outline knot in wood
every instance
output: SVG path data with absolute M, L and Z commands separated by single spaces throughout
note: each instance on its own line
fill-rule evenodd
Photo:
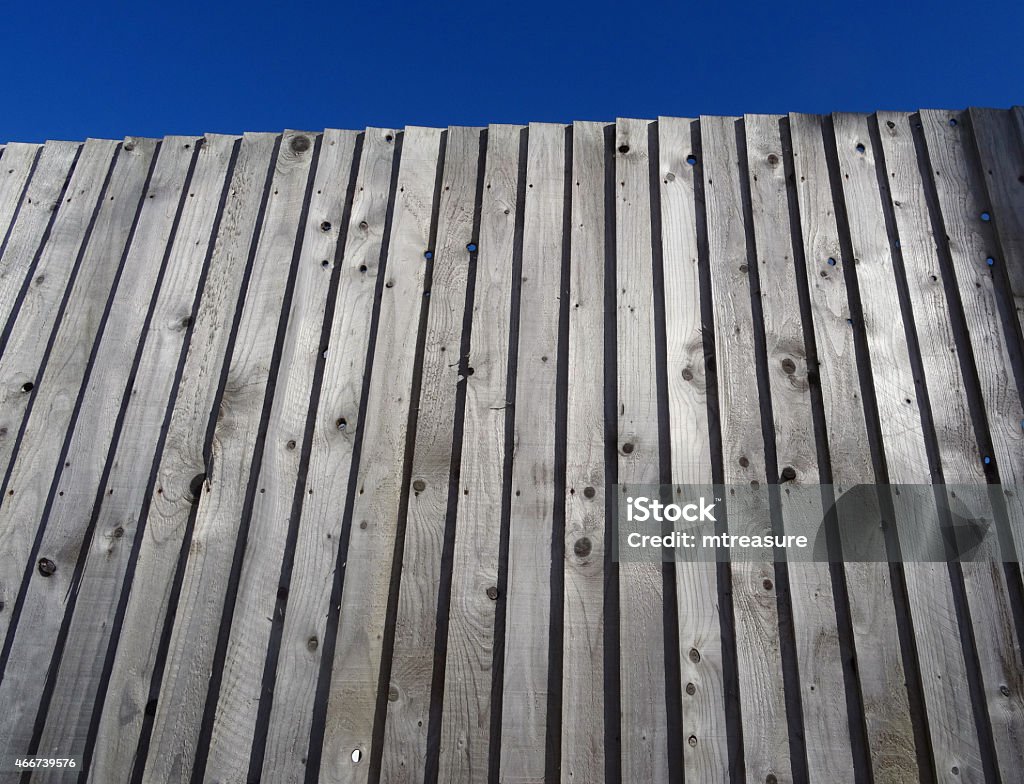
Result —
M 50 577 L 56 572 L 57 568 L 56 564 L 51 560 L 47 558 L 41 558 L 38 562 L 37 567 L 40 574 L 45 577 Z
M 317 650 L 319 643 L 317 636 L 311 636 L 307 641 L 307 646 L 308 650 L 312 652 Z
M 424 480 L 420 479 L 416 479 L 413 483 L 413 489 L 417 492 L 421 492 L 425 490 L 426 484 Z
M 586 486 L 583 491 L 584 498 L 590 499 L 594 498 L 596 494 L 595 488 L 591 486 Z
M 575 554 L 578 558 L 585 558 L 590 555 L 592 548 L 592 541 L 587 537 L 582 537 L 574 543 L 573 550 Z
M 486 589 L 486 593 L 487 597 L 493 601 L 498 598 L 499 592 L 496 586 L 491 586 Z
M 296 153 L 302 153 L 308 151 L 311 145 L 310 139 L 306 136 L 302 135 L 296 135 L 291 139 L 290 146 L 292 151 Z
M 782 469 L 780 476 L 783 481 L 792 481 L 796 479 L 797 474 L 795 469 L 791 466 L 787 466 Z
M 693 696 L 696 692 L 696 688 L 694 683 L 691 682 L 686 684 L 685 690 L 687 695 Z
M 787 375 L 791 375 L 795 373 L 796 369 L 795 362 L 791 358 L 787 357 L 782 360 L 781 365 L 782 369 Z
M 682 378 L 687 381 L 691 381 L 694 376 L 692 370 L 689 368 L 687 368 L 682 371 Z
M 699 663 L 701 658 L 699 651 L 695 648 L 691 648 L 689 651 L 688 656 L 691 662 L 695 663 Z

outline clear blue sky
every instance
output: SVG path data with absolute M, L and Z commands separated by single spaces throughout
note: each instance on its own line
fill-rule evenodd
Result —
M 1024 8 L 1020 0 L 965 0 L 955 3 L 884 0 L 666 3 L 637 1 L 560 3 L 556 0 L 395 2 L 274 3 L 255 0 L 215 3 L 113 3 L 100 0 L 8 3 L 0 20 L 0 141 L 194 133 L 418 125 L 481 125 L 491 122 L 560 121 L 754 112 L 953 108 L 976 105 L 1003 107 L 1024 103 Z

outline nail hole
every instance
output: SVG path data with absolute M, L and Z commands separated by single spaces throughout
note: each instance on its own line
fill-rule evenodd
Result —
M 692 166 L 696 164 L 697 160 L 696 156 L 692 153 L 686 157 L 686 162 Z
M 329 221 L 323 221 L 320 225 L 321 231 L 327 232 L 331 230 L 332 226 Z
M 862 143 L 858 143 L 856 146 L 856 151 L 861 154 L 865 153 L 866 149 L 865 145 Z
M 477 251 L 477 246 L 476 244 L 471 242 L 471 243 L 467 244 L 466 249 L 467 247 L 467 251 L 472 253 Z
M 950 118 L 949 120 L 949 124 L 952 128 L 953 127 L 957 126 L 957 120 L 954 118 Z
M 618 147 L 618 152 L 622 154 L 625 154 L 629 152 L 630 148 L 628 145 L 623 144 Z
M 991 216 L 989 212 L 982 212 L 980 215 L 980 219 L 985 222 L 989 222 L 991 220 Z
M 21 390 L 26 393 L 33 390 L 34 386 L 33 382 L 29 381 L 22 385 Z
M 38 570 L 41 575 L 45 577 L 53 576 L 57 569 L 56 565 L 51 559 L 43 558 L 38 561 Z
M 357 748 L 353 750 L 351 754 L 351 758 L 353 763 L 359 763 L 362 758 L 362 754 L 361 750 Z
M 424 252 L 424 258 L 428 260 L 430 260 L 433 258 L 433 254 L 432 250 L 428 250 Z
M 830 266 L 836 266 L 837 262 L 835 258 L 831 257 L 829 257 L 826 263 Z
M 992 257 L 987 257 L 986 259 L 986 263 L 989 267 L 994 266 L 995 262 L 994 258 Z

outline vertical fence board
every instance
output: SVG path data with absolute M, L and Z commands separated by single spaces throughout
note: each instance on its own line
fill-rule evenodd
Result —
M 817 372 L 822 396 L 831 475 L 836 494 L 875 480 L 860 389 L 850 298 L 843 269 L 853 260 L 844 258 L 822 134 L 822 121 L 816 116 L 792 114 L 789 119 L 808 288 L 817 355 Z M 914 735 L 898 633 L 889 568 L 886 564 L 849 562 L 843 563 L 848 589 L 860 696 L 862 701 L 869 758 L 874 775 L 880 779 L 908 782 L 920 780 L 914 752 Z
M 428 738 L 438 600 L 448 509 L 458 386 L 476 371 L 461 357 L 463 325 L 472 254 L 470 247 L 478 243 L 473 234 L 482 129 L 453 127 L 448 130 L 431 274 L 430 299 L 423 350 L 420 396 L 407 511 L 394 644 L 391 665 L 382 765 L 383 781 L 412 783 L 424 777 Z
M 744 119 L 753 223 L 763 315 L 778 473 L 792 469 L 793 477 L 785 482 L 780 495 L 784 533 L 799 533 L 789 523 L 810 510 L 793 508 L 788 487 L 821 482 L 811 410 L 809 368 L 797 288 L 796 252 L 791 235 L 787 173 L 779 116 L 747 115 Z M 814 780 L 851 781 L 854 775 L 837 616 L 828 563 L 788 563 L 788 574 L 809 777 Z M 824 509 L 817 503 L 812 513 L 817 520 L 824 520 Z
M 156 704 L 156 694 L 151 694 L 151 681 L 161 655 L 161 639 L 170 607 L 176 600 L 173 590 L 175 571 L 199 489 L 198 477 L 202 477 L 206 466 L 208 421 L 218 394 L 219 382 L 232 345 L 232 329 L 240 290 L 243 294 L 255 251 L 254 242 L 276 139 L 271 134 L 247 134 L 242 141 L 211 263 L 211 271 L 196 318 L 175 401 L 160 452 L 156 456 L 140 515 L 133 563 L 117 612 L 121 620 L 108 649 L 105 670 L 98 687 L 99 699 L 94 715 L 88 718 L 97 729 L 90 770 L 97 779 L 127 780 L 133 768 L 143 723 Z
M 866 116 L 834 115 L 836 146 L 850 228 L 854 269 L 862 295 L 863 327 L 867 339 L 884 456 L 889 481 L 896 483 L 929 483 L 931 479 L 917 394 L 917 379 L 913 378 L 907 338 L 900 322 L 913 316 L 904 312 L 895 285 L 894 262 L 877 181 L 876 158 Z M 937 776 L 947 781 L 955 768 L 967 780 L 979 780 L 982 775 L 978 739 L 971 709 L 964 658 L 946 564 L 917 562 L 904 564 L 908 598 L 921 674 L 922 689 Z M 923 521 L 936 521 L 935 510 L 918 510 Z
M 660 481 L 659 430 L 656 378 L 653 257 L 652 253 L 648 121 L 618 119 L 616 126 L 616 297 L 618 478 L 621 504 L 637 487 L 658 485 Z M 659 562 L 622 563 L 619 567 L 620 675 L 622 767 L 622 781 L 668 781 L 670 767 L 665 674 L 663 564 Z
M 62 206 L 30 287 L 22 301 L 6 352 L 0 362 L 0 408 L 12 434 L 23 427 L 17 452 L 13 437 L 0 442 L 0 470 L 6 495 L 0 503 L 0 600 L 14 606 L 39 527 L 67 428 L 73 420 L 79 391 L 88 370 L 93 343 L 101 329 L 112 286 L 116 285 L 125 248 L 138 207 L 155 145 L 151 143 L 132 154 L 124 153 L 111 173 L 110 168 L 117 151 L 113 142 L 87 146 L 69 188 L 82 194 Z M 0 614 L 0 638 L 7 640 L 13 613 Z M 72 561 L 58 566 L 69 572 L 74 568 Z M 152 292 L 145 291 L 143 302 L 147 302 Z M 81 268 L 82 275 L 74 276 L 75 267 Z M 65 286 L 70 286 L 64 308 Z
M 320 777 L 323 782 L 363 782 L 368 777 L 392 565 L 395 549 L 401 495 L 404 489 L 409 416 L 422 308 L 428 307 L 424 295 L 426 272 L 424 253 L 429 249 L 439 157 L 442 153 L 442 132 L 435 129 L 407 128 L 404 136 L 382 298 L 365 421 L 363 447 L 351 520 L 351 536 L 345 564 L 338 633 L 332 667 Z
M 501 598 L 497 593 L 502 513 L 508 502 L 505 478 L 508 457 L 507 438 L 511 402 L 515 394 L 508 379 L 513 283 L 523 218 L 519 196 L 526 187 L 520 176 L 527 162 L 521 158 L 521 141 L 527 129 L 511 125 L 490 125 L 488 131 L 485 183 L 480 210 L 480 231 L 468 363 L 475 371 L 467 380 L 459 497 L 456 519 L 446 657 L 438 780 L 459 784 L 486 780 L 489 763 L 500 751 L 490 747 L 491 724 L 501 719 L 492 699 L 502 685 L 493 683 L 497 606 Z
M 292 306 L 275 386 L 273 407 L 266 428 L 266 445 L 256 482 L 258 489 L 249 518 L 246 549 L 234 605 L 204 775 L 209 780 L 243 780 L 247 776 L 262 688 L 263 671 L 278 595 L 288 588 L 270 577 L 280 573 L 295 498 L 315 370 L 324 350 L 321 342 L 323 323 L 326 314 L 335 249 L 339 237 L 354 152 L 356 133 L 328 131 L 323 134 L 302 240 Z M 314 141 L 307 136 L 296 136 L 299 146 Z
M 268 726 L 262 770 L 264 780 L 292 783 L 304 778 L 321 656 L 321 643 L 325 638 L 329 601 L 356 434 L 362 429 L 363 412 L 359 409 L 383 234 L 385 229 L 396 144 L 394 130 L 375 128 L 365 130 L 340 272 L 310 450 L 306 483 L 311 493 L 303 503 L 296 540 L 272 703 Z
M 606 241 L 605 187 L 609 145 L 604 124 L 578 122 L 573 125 L 568 357 L 569 389 L 567 393 L 563 665 L 562 782 L 602 782 L 605 778 L 605 682 L 604 617 L 606 534 L 605 439 L 604 412 L 605 279 Z
M 38 554 L 57 563 L 57 573 L 47 578 L 33 573 L 20 622 L 40 632 L 32 649 L 22 645 L 18 654 L 38 668 L 37 683 L 45 680 L 41 669 L 49 664 L 53 640 L 57 639 L 71 597 L 81 598 L 116 596 L 121 579 L 103 580 L 94 571 L 109 569 L 112 576 L 124 573 L 135 529 L 131 518 L 112 519 L 110 527 L 89 529 L 100 506 L 115 495 L 131 495 L 132 488 L 109 482 L 107 454 L 123 422 L 152 421 L 155 429 L 161 422 L 187 326 L 205 260 L 205 252 L 196 252 L 197 242 L 204 250 L 210 242 L 216 212 L 199 203 L 206 199 L 218 202 L 236 141 L 232 136 L 208 139 L 197 155 L 195 176 L 188 186 L 199 197 L 183 201 L 184 211 L 172 238 L 159 230 L 163 217 L 155 199 L 145 199 L 137 232 L 113 300 L 65 459 L 70 465 L 56 467 L 56 495 L 49 510 L 37 509 L 46 526 Z M 166 187 L 177 205 L 197 139 L 171 138 L 163 142 L 167 158 L 158 160 L 148 194 Z M 151 464 L 154 439 L 129 430 L 122 442 L 129 453 L 119 457 L 128 464 Z M 43 736 L 40 753 L 82 755 L 86 738 L 74 733 Z M 76 715 L 82 703 L 62 704 L 63 694 L 56 690 L 49 708 L 60 723 Z M 71 671 L 80 671 L 98 663 L 74 659 L 97 649 L 65 648 Z M 112 620 L 112 603 L 104 615 L 99 606 L 84 605 L 103 628 Z M 98 556 L 80 564 L 81 574 L 74 574 L 83 552 Z M 38 646 L 41 639 L 50 641 L 46 650 Z M 151 247 L 148 237 L 166 247 Z M 138 369 L 134 366 L 142 342 Z M 149 222 L 156 224 L 156 233 L 150 231 Z
M 688 119 L 658 118 L 659 138 L 662 244 L 664 271 L 668 395 L 672 484 L 711 485 L 712 479 L 708 402 L 709 370 L 705 355 L 705 331 L 701 310 L 701 277 L 697 230 L 697 185 L 700 180 L 700 163 L 694 151 L 693 134 L 700 131 L 696 122 Z M 685 780 L 725 781 L 729 774 L 720 602 L 716 563 L 681 559 L 675 564 L 679 626 L 679 657 L 682 687 L 682 733 L 686 740 L 683 759 Z
M 69 142 L 48 142 L 41 150 L 35 167 L 10 218 L 12 222 L 4 232 L 2 257 L 0 257 L 0 330 L 5 330 L 17 312 L 18 295 L 44 248 L 49 232 L 48 227 L 64 205 L 76 202 L 74 191 L 65 192 L 65 188 L 79 158 L 83 145 Z M 17 431 L 11 428 L 10 421 L 5 417 L 0 423 L 4 430 L 0 442 L 12 440 Z M 7 336 L 3 334 L 3 340 L 0 344 L 0 357 L 6 351 Z M 65 196 L 73 201 L 61 201 Z M 79 178 L 79 191 L 83 181 Z
M 502 700 L 501 750 L 500 767 L 503 782 L 544 782 L 548 725 L 549 624 L 552 599 L 550 581 L 555 495 L 555 436 L 561 269 L 563 262 L 564 175 L 568 164 L 564 125 L 530 124 L 522 263 L 522 302 L 520 312 L 512 476 L 512 492 L 507 574 L 504 684 Z
M 766 482 L 765 457 L 757 379 L 749 263 L 753 260 L 745 232 L 741 179 L 743 175 L 735 119 L 701 117 L 701 129 L 713 307 L 715 315 L 715 361 L 718 373 L 724 484 L 742 485 Z M 770 560 L 759 555 L 756 559 L 732 563 L 732 583 L 746 775 L 757 782 L 771 774 L 781 781 L 792 781 L 788 724 L 786 720 L 776 592 L 776 570 Z M 773 528 L 768 507 L 755 499 L 732 496 L 726 499 L 730 534 L 769 534 Z

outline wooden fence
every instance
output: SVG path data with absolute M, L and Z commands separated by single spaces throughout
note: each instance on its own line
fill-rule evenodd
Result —
M 765 782 L 1024 781 L 1024 603 L 1019 563 L 617 564 L 605 544 L 613 486 L 661 483 L 1003 483 L 1011 511 L 1024 503 L 1010 488 L 1024 483 L 1024 112 L 1017 110 L 769 116 L 406 129 L 6 144 L 0 157 L 0 771 L 0 781 L 15 780 L 14 756 L 76 757 L 76 768 L 35 769 L 31 781 L 152 782 Z

